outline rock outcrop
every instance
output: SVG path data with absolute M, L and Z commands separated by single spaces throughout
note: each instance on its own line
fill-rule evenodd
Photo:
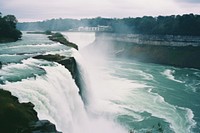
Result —
M 18 98 L 14 96 L 12 96 L 10 92 L 2 89 L 0 89 L 0 132 L 5 133 L 61 133 L 56 130 L 55 125 L 46 120 L 39 120 L 37 116 L 37 112 L 33 109 L 35 107 L 34 106 L 31 102 L 25 103 L 19 103 Z
M 0 89 L 0 132 L 5 133 L 59 133 L 56 129 L 54 124 L 53 124 L 48 121 L 40 121 L 37 116 L 37 112 L 33 109 L 35 107 L 34 106 L 31 102 L 25 103 L 19 103 L 18 98 L 12 95 L 11 94 L 10 92 L 2 89 Z
M 7 91 L 0 89 L 0 132 L 5 133 L 10 133 L 23 132 L 23 131 L 28 129 L 30 121 L 31 122 L 38 121 L 37 112 L 33 109 L 34 105 L 31 103 L 19 103 L 18 98 L 11 95 L 11 93 Z
M 64 45 L 74 48 L 78 50 L 78 46 L 77 45 L 73 43 L 68 41 L 61 33 L 55 33 L 50 36 L 48 38 L 53 41 L 58 42 Z
M 64 66 L 69 70 L 73 78 L 76 79 L 77 77 L 77 69 L 76 62 L 74 58 L 75 57 L 67 57 L 56 54 L 55 55 L 50 54 L 46 55 L 39 55 L 32 58 L 39 59 L 41 59 L 49 61 L 53 61 L 63 65 Z

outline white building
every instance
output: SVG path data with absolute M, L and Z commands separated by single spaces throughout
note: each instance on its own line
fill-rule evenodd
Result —
M 102 26 L 98 25 L 97 27 L 80 27 L 79 26 L 78 31 L 91 32 L 99 32 L 108 31 L 112 31 L 112 28 L 109 26 Z

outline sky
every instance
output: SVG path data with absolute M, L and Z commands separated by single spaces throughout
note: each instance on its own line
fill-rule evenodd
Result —
M 55 18 L 76 18 L 74 19 L 89 18 L 101 17 L 112 18 L 138 17 L 147 16 L 157 16 L 161 15 L 165 16 L 170 15 L 187 14 L 192 13 L 196 14 L 200 14 L 200 0 L 30 0 L 0 0 L 0 12 L 4 15 L 12 14 L 16 16 L 19 22 L 23 22 L 40 21 Z

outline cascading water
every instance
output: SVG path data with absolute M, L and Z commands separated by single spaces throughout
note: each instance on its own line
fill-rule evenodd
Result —
M 1 61 L 5 64 L 0 71 L 0 79 L 2 83 L 0 87 L 6 90 L 8 90 L 14 95 L 18 97 L 20 102 L 31 102 L 35 105 L 34 109 L 38 112 L 39 119 L 47 119 L 56 125 L 57 129 L 65 133 L 94 133 L 92 132 L 101 133 L 103 132 L 106 133 L 114 132 L 119 133 L 125 133 L 126 130 L 114 122 L 106 119 L 99 116 L 89 115 L 86 110 L 91 103 L 92 99 L 92 94 L 90 93 L 89 80 L 80 54 L 76 50 L 72 52 L 76 59 L 77 65 L 79 69 L 79 73 L 83 94 L 81 99 L 79 92 L 80 91 L 70 73 L 65 67 L 57 63 L 34 59 L 30 57 L 35 55 L 42 54 L 57 54 L 70 56 L 71 51 L 69 48 L 62 45 L 58 43 L 53 43 L 48 41 L 44 44 L 34 44 L 26 40 L 31 40 L 30 35 L 26 35 L 20 44 L 17 42 L 12 45 L 6 45 L 0 50 L 1 56 Z M 18 60 L 11 60 L 11 57 L 16 57 Z M 85 107 L 83 99 L 87 103 Z M 44 38 L 40 40 L 44 40 Z M 24 51 L 20 50 L 23 49 Z
M 76 85 L 69 71 L 63 66 L 59 64 L 55 63 L 51 63 L 47 62 L 44 65 L 44 61 L 40 61 L 33 59 L 29 59 L 24 61 L 24 65 L 31 66 L 39 67 L 45 70 L 46 74 L 42 76 L 36 76 L 36 78 L 25 79 L 21 81 L 10 83 L 12 82 L 8 82 L 4 85 L 1 85 L 2 88 L 11 91 L 13 95 L 17 96 L 21 102 L 26 102 L 30 101 L 35 104 L 35 108 L 38 113 L 39 119 L 47 119 L 51 121 L 56 124 L 57 128 L 65 133 L 94 133 L 92 132 L 100 133 L 105 132 L 103 133 L 108 133 L 114 131 L 117 133 L 122 133 L 126 131 L 122 128 L 118 127 L 118 125 L 112 122 L 110 122 L 102 118 L 96 118 L 89 117 L 86 111 L 82 100 L 79 94 L 79 89 Z M 85 94 L 88 96 L 90 95 Z
M 38 112 L 39 119 L 48 119 L 55 123 L 59 130 L 61 130 L 64 132 L 74 132 L 75 129 L 73 129 L 75 125 L 79 126 L 82 120 L 86 119 L 86 115 L 85 113 L 83 104 L 78 93 L 78 89 L 73 80 L 69 71 L 62 66 L 58 64 L 52 64 L 54 65 L 45 64 L 48 66 L 36 66 L 45 70 L 46 74 L 42 76 L 36 76 L 36 78 L 26 79 L 20 82 L 8 83 L 2 87 L 10 91 L 19 98 L 20 102 L 25 102 L 30 101 L 35 104 L 35 108 Z M 32 58 L 25 62 L 29 62 L 28 65 L 36 65 L 41 63 L 33 59 Z

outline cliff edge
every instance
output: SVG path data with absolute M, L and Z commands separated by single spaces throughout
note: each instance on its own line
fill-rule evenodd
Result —
M 97 48 L 98 46 L 98 49 L 105 51 L 104 47 L 108 47 L 109 49 L 108 53 L 112 54 L 117 57 L 132 59 L 143 62 L 160 64 L 173 66 L 180 67 L 193 68 L 200 69 L 200 60 L 198 60 L 200 57 L 200 37 L 184 36 L 160 36 L 152 35 L 154 36 L 144 35 L 139 35 L 109 34 L 100 33 L 96 34 L 96 41 L 92 44 Z

